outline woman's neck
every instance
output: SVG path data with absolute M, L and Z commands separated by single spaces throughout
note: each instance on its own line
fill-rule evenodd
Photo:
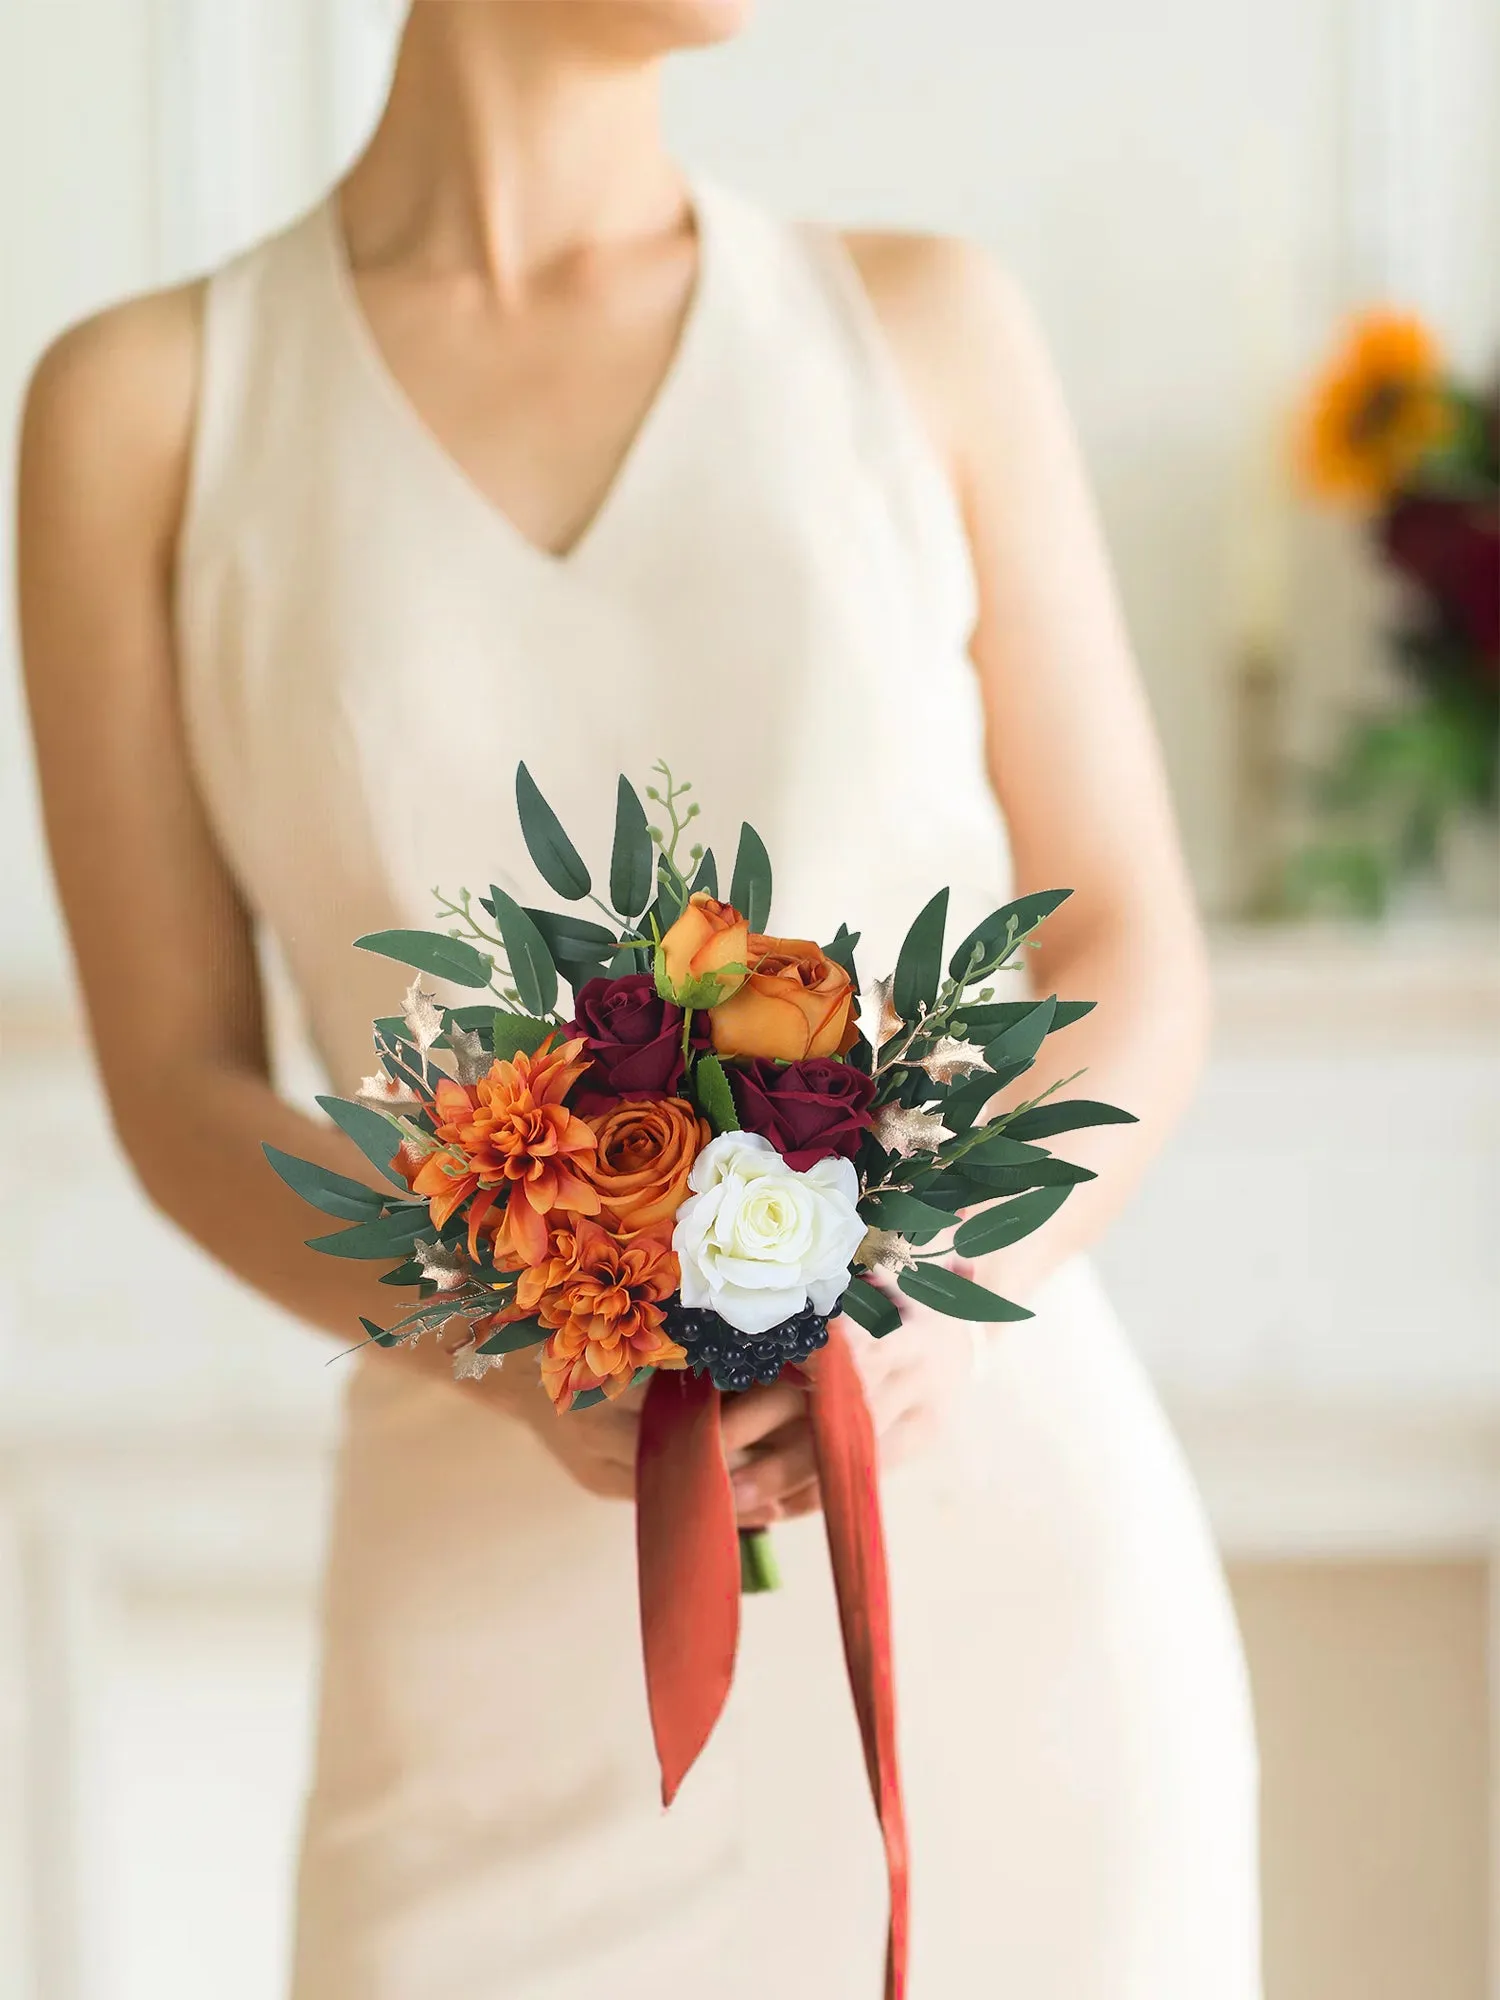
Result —
M 518 292 L 537 274 L 612 240 L 670 226 L 685 202 L 682 176 L 668 156 L 660 127 L 658 65 L 581 44 L 554 25 L 569 8 L 523 4 L 442 4 L 417 0 L 402 41 L 387 103 L 372 139 L 343 182 L 343 216 L 354 260 L 361 264 L 418 258 L 428 264 L 484 270 L 501 293 Z

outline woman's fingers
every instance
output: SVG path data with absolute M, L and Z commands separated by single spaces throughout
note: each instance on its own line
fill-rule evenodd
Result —
M 810 1427 L 801 1418 L 769 1438 L 731 1478 L 741 1521 L 748 1515 L 782 1503 L 784 1495 L 815 1478 L 815 1464 Z
M 801 1387 L 779 1381 L 769 1386 L 759 1386 L 725 1399 L 722 1415 L 722 1433 L 727 1456 L 759 1443 L 802 1415 L 806 1393 Z

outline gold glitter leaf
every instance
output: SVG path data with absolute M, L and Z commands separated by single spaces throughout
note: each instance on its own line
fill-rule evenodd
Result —
M 863 1017 L 867 1024 L 865 1032 L 877 1050 L 900 1032 L 904 1024 L 893 1005 L 894 973 L 884 978 L 871 981 L 862 995 Z
M 886 1104 L 875 1113 L 871 1129 L 876 1142 L 887 1151 L 904 1158 L 919 1153 L 935 1153 L 942 1144 L 954 1136 L 937 1114 L 903 1107 L 897 1104 Z
M 457 1081 L 469 1086 L 490 1071 L 492 1057 L 484 1046 L 477 1030 L 463 1030 L 455 1028 L 450 1031 L 449 1040 L 454 1054 Z
M 855 1254 L 854 1263 L 869 1270 L 894 1277 L 904 1270 L 915 1266 L 918 1261 L 916 1254 L 908 1240 L 898 1232 L 871 1227 L 866 1232 Z
M 943 1035 L 919 1061 L 919 1065 L 934 1083 L 947 1085 L 986 1066 L 984 1049 L 978 1045 Z
M 414 1042 L 425 1055 L 442 1032 L 443 1024 L 442 1011 L 434 995 L 421 989 L 420 977 L 415 977 L 403 997 L 402 1016 Z

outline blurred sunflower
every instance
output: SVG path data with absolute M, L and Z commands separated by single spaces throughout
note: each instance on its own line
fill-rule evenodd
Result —
M 1453 421 L 1440 345 L 1423 321 L 1415 315 L 1374 309 L 1355 320 L 1315 386 L 1300 425 L 1298 457 L 1308 488 L 1324 498 L 1374 505 L 1382 504 L 1399 488 L 1428 453 L 1445 442 Z

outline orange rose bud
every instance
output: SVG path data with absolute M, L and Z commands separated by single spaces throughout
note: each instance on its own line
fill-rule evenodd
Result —
M 680 1006 L 704 1009 L 715 1007 L 735 992 L 745 979 L 749 950 L 748 921 L 731 905 L 698 891 L 662 938 L 655 954 L 655 979 L 659 995 Z
M 713 1047 L 720 1056 L 766 1057 L 784 1061 L 845 1054 L 857 1038 L 852 983 L 845 969 L 808 940 L 771 938 L 752 934 L 749 940 L 750 975 L 729 1000 L 708 1016 Z
M 600 1196 L 602 1222 L 624 1238 L 652 1228 L 669 1234 L 678 1209 L 689 1194 L 688 1177 L 697 1154 L 712 1137 L 712 1130 L 683 1098 L 625 1099 L 603 1114 L 587 1120 L 598 1141 L 594 1154 L 580 1170 Z

